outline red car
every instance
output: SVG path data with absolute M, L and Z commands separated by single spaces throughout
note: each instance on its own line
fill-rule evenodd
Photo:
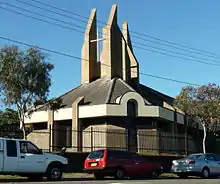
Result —
M 84 163 L 84 169 L 87 173 L 91 174 L 93 173 L 96 179 L 102 179 L 106 176 L 113 176 L 117 179 L 122 179 L 126 176 L 131 177 L 148 176 L 155 178 L 156 178 L 161 174 L 163 169 L 161 165 L 159 164 L 148 161 L 144 158 L 140 156 L 135 153 L 125 151 L 115 150 L 104 149 L 100 150 L 97 150 L 90 153 L 86 159 Z

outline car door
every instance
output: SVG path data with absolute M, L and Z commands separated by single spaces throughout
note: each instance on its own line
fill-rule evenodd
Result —
M 207 154 L 206 157 L 206 163 L 208 166 L 210 170 L 211 175 L 212 174 L 216 174 L 218 171 L 216 159 L 214 154 Z
M 109 168 L 113 168 L 122 167 L 125 169 L 128 174 L 134 172 L 133 161 L 130 156 L 128 152 L 124 151 L 114 150 L 108 150 L 107 155 L 107 165 Z
M 34 144 L 28 141 L 19 141 L 19 153 L 20 153 L 18 161 L 18 168 L 20 172 L 41 173 L 42 171 L 43 173 L 45 169 L 46 157 Z
M 112 150 L 108 150 L 107 153 L 107 159 L 106 157 L 107 167 L 110 168 L 114 168 L 119 164 L 121 163 L 118 163 L 117 158 L 117 153 L 116 155 L 117 151 Z
M 4 164 L 4 140 L 0 138 L 0 172 L 4 171 L 3 170 Z
M 215 155 L 215 163 L 213 163 L 215 168 L 215 173 L 216 175 L 220 175 L 220 155 L 215 154 L 214 157 Z
M 134 153 L 127 152 L 123 153 L 123 151 L 120 156 L 121 162 L 124 164 L 122 164 L 126 171 L 127 172 L 130 174 L 140 174 L 138 173 L 141 171 L 137 170 L 139 162 L 138 162 L 135 160 L 133 158 Z
M 135 154 L 134 156 L 133 154 L 134 165 L 135 163 L 135 168 L 137 172 L 137 174 L 145 175 L 149 173 L 151 170 L 151 165 L 148 161 L 147 163 L 147 160 L 140 156 Z
M 4 162 L 4 167 L 3 171 L 6 172 L 18 172 L 18 148 L 17 150 L 18 145 L 16 140 L 5 140 L 4 149 L 4 155 L 5 153 Z

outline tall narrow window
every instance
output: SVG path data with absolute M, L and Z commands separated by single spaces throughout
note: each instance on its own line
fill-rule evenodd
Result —
M 136 151 L 137 149 L 137 132 L 136 121 L 135 123 L 136 118 L 138 115 L 138 109 L 137 105 L 138 105 L 136 101 L 134 100 L 129 100 L 127 103 L 127 115 L 129 118 L 128 117 L 127 128 L 128 133 L 127 140 L 127 149 L 130 151 Z

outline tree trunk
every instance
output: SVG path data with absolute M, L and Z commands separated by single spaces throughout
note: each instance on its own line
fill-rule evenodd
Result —
M 203 133 L 203 153 L 206 153 L 206 128 L 205 123 L 202 123 L 204 135 Z
M 22 110 L 18 109 L 18 114 L 20 121 L 20 128 L 23 132 L 23 139 L 26 140 L 27 138 L 26 139 L 26 134 L 24 120 L 24 113 L 23 115 Z
M 23 137 L 24 140 L 27 140 L 25 128 L 24 122 L 22 122 L 23 126 L 22 124 Z

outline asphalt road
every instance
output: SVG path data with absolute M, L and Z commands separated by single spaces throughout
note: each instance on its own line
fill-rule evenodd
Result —
M 27 182 L 27 180 L 17 180 L 15 181 L 11 180 L 5 181 L 7 180 L 0 180 L 0 183 L 7 183 L 22 184 L 26 183 L 35 184 L 42 184 L 40 183 L 49 184 L 53 183 L 56 184 L 70 184 L 74 183 L 81 184 L 120 184 L 128 184 L 126 183 L 133 184 L 178 184 L 202 184 L 218 184 L 220 183 L 220 179 L 168 179 L 150 180 L 121 180 L 123 181 L 115 180 L 106 180 L 98 181 L 91 179 L 79 179 L 76 178 L 72 179 L 66 179 L 65 181 L 53 182 L 49 182 L 45 181 L 41 182 Z

